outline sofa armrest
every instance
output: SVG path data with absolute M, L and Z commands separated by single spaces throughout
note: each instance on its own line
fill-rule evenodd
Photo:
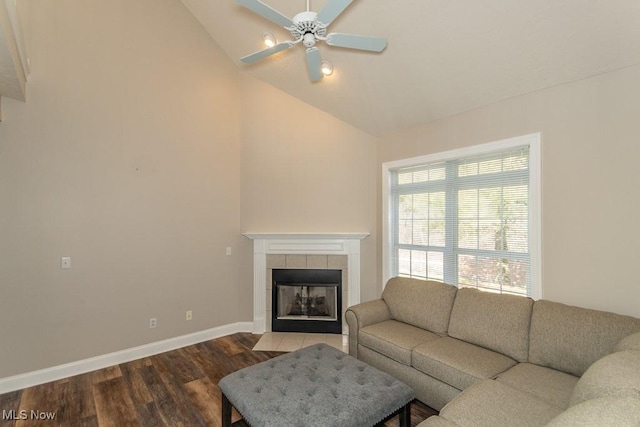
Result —
M 637 332 L 626 337 L 619 341 L 615 348 L 614 352 L 617 352 L 627 350 L 640 350 L 640 332 Z
M 345 314 L 345 319 L 349 327 L 349 354 L 357 358 L 358 338 L 359 330 L 366 326 L 373 324 L 382 322 L 391 319 L 390 313 L 387 305 L 382 299 L 378 299 L 353 306 L 348 308 Z

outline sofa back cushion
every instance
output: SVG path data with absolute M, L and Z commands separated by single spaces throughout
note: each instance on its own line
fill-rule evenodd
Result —
M 529 329 L 533 299 L 519 296 L 489 293 L 469 288 L 458 289 L 450 319 L 448 334 L 452 337 L 490 349 L 510 357 L 520 362 L 526 362 L 528 358 L 528 351 Z
M 382 298 L 387 305 L 392 318 L 399 321 L 433 332 L 442 336 L 446 335 L 453 302 L 457 289 L 453 286 L 433 281 L 426 281 L 409 278 L 396 277 L 388 281 L 382 294 Z
M 589 366 L 599 359 L 612 352 L 617 343 L 624 337 L 640 330 L 640 319 L 612 313 L 565 305 L 560 303 L 543 300 L 539 300 L 534 303 L 531 325 L 529 353 L 529 362 L 545 366 L 578 376 L 582 376 Z
M 588 400 L 605 397 L 614 397 L 618 398 L 629 397 L 640 399 L 640 351 L 628 350 L 610 354 L 597 361 L 587 369 L 574 388 L 570 401 L 570 406 L 576 405 Z

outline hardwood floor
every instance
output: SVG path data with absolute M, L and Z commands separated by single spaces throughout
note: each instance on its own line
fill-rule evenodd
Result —
M 217 382 L 227 374 L 281 354 L 276 352 L 255 352 L 251 350 L 261 336 L 245 333 L 239 333 L 146 358 L 38 386 L 0 395 L 0 427 L 53 426 L 98 426 L 103 427 L 146 426 L 220 426 L 221 400 Z M 412 406 L 412 426 L 437 413 L 432 409 L 416 401 Z M 234 409 L 233 421 L 239 426 L 245 426 Z M 386 427 L 394 427 L 398 425 L 397 417 L 387 423 Z M 51 413 L 56 415 L 54 420 L 46 419 Z M 32 419 L 32 410 L 40 419 Z

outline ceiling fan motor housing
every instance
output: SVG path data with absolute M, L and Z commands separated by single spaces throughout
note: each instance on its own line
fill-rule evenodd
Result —
M 319 37 L 326 37 L 326 28 L 324 25 L 317 21 L 317 13 L 308 11 L 306 12 L 302 12 L 293 17 L 294 27 L 289 29 L 295 41 L 302 39 L 303 45 L 308 48 L 314 46 Z

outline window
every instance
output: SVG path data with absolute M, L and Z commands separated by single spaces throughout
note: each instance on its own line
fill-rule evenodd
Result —
M 539 244 L 540 228 L 539 188 L 540 184 L 540 134 L 536 134 L 439 154 L 383 164 L 385 212 L 385 282 L 389 277 L 400 276 L 437 280 L 463 287 L 471 287 L 492 292 L 541 297 Z

